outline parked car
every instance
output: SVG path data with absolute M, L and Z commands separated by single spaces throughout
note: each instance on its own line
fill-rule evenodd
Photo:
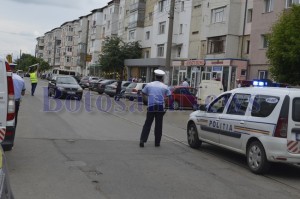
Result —
M 112 97 L 116 95 L 116 90 L 118 83 L 117 81 L 111 84 L 106 86 L 105 89 L 105 94 L 110 95 L 108 96 Z M 125 89 L 126 89 L 126 87 L 132 82 L 128 81 L 122 81 L 121 87 L 121 91 Z
M 118 80 L 108 79 L 106 80 L 100 81 L 97 86 L 97 90 L 96 90 L 99 94 L 103 94 L 105 90 L 105 87 L 108 85 L 113 83 L 117 81 Z
M 191 87 L 175 86 L 174 86 L 169 87 L 170 91 L 171 91 L 172 97 L 170 100 L 166 96 L 165 100 L 165 104 L 167 108 L 173 107 L 172 108 L 176 110 L 177 110 L 181 108 L 192 108 L 193 110 L 197 110 L 198 105 L 197 103 L 197 99 L 196 95 L 197 91 L 196 89 Z M 144 105 L 147 105 L 148 103 L 148 96 L 144 95 L 143 96 L 143 101 Z
M 104 80 L 104 78 L 101 78 L 100 77 L 92 79 L 89 83 L 89 90 L 91 91 L 95 91 L 97 89 L 98 83 Z
M 133 82 L 129 84 L 126 89 L 124 93 L 125 98 L 126 98 L 132 101 L 135 99 L 138 99 L 136 98 L 141 97 L 141 92 L 143 88 L 144 88 L 147 83 L 139 83 Z
M 82 77 L 79 83 L 79 84 L 83 89 L 88 88 L 89 88 L 89 85 L 92 80 L 98 80 L 99 78 L 100 77 L 86 76 L 84 77 Z
M 165 102 L 166 106 L 167 107 L 171 107 L 176 110 L 177 110 L 180 108 L 192 108 L 193 110 L 197 110 L 198 105 L 197 104 L 197 99 L 196 95 L 197 91 L 195 88 L 189 87 L 177 86 L 173 86 L 175 87 L 169 87 L 171 91 L 172 95 L 171 101 L 166 98 Z
M 77 82 L 72 76 L 54 76 L 52 80 L 50 82 L 49 80 L 48 89 L 48 95 L 49 97 L 53 96 L 55 98 L 64 98 L 69 99 L 74 98 L 78 100 L 82 100 L 83 90 Z
M 264 88 L 252 87 L 240 88 L 225 92 L 220 95 L 209 104 L 200 106 L 200 110 L 191 113 L 187 124 L 187 137 L 188 143 L 192 148 L 196 148 L 200 147 L 202 142 L 210 143 L 245 155 L 249 169 L 254 173 L 261 174 L 267 172 L 271 162 L 276 162 L 292 164 L 300 164 L 300 89 L 290 88 L 278 88 L 266 87 Z

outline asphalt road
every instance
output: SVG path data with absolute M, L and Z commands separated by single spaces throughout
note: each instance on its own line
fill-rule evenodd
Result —
M 153 132 L 144 148 L 139 148 L 139 137 L 145 118 L 145 106 L 128 101 L 121 101 L 118 105 L 105 95 L 100 96 L 96 93 L 87 94 L 82 102 L 48 99 L 45 92 L 46 81 L 39 81 L 35 97 L 29 96 L 30 84 L 25 78 L 28 91 L 21 104 L 15 146 L 12 151 L 6 152 L 12 188 L 16 198 L 25 199 L 80 199 L 84 198 L 93 199 L 103 198 L 108 199 L 132 199 L 136 198 L 155 199 L 183 198 L 187 199 L 210 198 L 230 199 L 239 198 L 251 199 L 256 198 L 289 199 L 300 198 L 300 169 L 289 165 L 277 165 L 273 167 L 268 175 L 261 176 L 253 174 L 247 169 L 246 161 L 243 156 L 212 146 L 204 144 L 200 150 L 193 150 L 187 146 L 185 128 L 190 110 L 180 111 L 170 111 L 165 115 L 163 130 L 164 136 L 160 147 L 154 147 Z

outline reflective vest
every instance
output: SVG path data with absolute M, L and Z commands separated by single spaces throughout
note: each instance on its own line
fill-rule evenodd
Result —
M 37 73 L 35 72 L 31 73 L 30 72 L 30 77 L 31 83 L 37 83 L 38 81 L 37 77 Z

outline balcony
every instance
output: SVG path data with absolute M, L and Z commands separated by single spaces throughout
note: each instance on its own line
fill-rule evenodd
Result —
M 128 29 L 130 29 L 138 27 L 143 27 L 144 25 L 144 21 L 135 21 L 133 22 L 129 22 L 128 25 Z
M 129 6 L 129 10 L 131 13 L 136 11 L 139 10 L 145 10 L 145 4 L 146 6 L 145 2 L 136 2 L 138 3 L 134 3 Z

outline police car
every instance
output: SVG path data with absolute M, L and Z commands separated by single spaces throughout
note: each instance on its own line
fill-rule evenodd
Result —
M 239 88 L 229 91 L 223 93 L 207 105 L 200 106 L 200 110 L 191 113 L 187 125 L 187 135 L 188 143 L 192 148 L 196 148 L 200 147 L 202 142 L 213 144 L 245 155 L 247 159 L 247 163 L 251 171 L 258 174 L 265 173 L 270 166 L 270 162 L 278 162 L 295 164 L 300 163 L 300 89 L 292 88 L 258 87 L 249 87 L 245 88 Z

